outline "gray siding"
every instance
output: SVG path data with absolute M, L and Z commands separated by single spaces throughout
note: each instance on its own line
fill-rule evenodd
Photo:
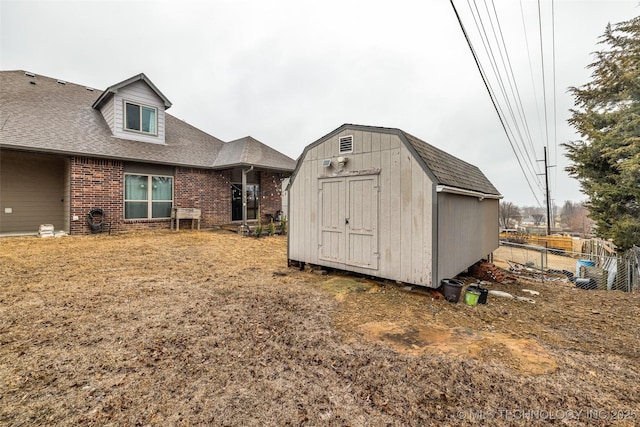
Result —
M 0 154 L 0 233 L 27 232 L 37 232 L 41 224 L 53 224 L 56 230 L 63 230 L 68 231 L 69 195 L 66 182 L 65 173 L 68 169 L 68 162 L 65 158 L 49 155 L 22 153 L 3 150 Z M 7 208 L 12 210 L 11 214 L 4 212 Z
M 112 131 L 115 137 L 139 141 L 155 143 L 164 143 L 165 139 L 165 110 L 163 102 L 149 86 L 143 81 L 138 81 L 119 90 L 113 97 L 113 104 L 114 110 Z M 127 131 L 124 130 L 124 101 L 129 101 L 156 108 L 157 110 L 157 136 Z
M 346 130 L 310 148 L 304 157 L 289 191 L 290 228 L 289 241 L 289 259 L 411 283 L 432 286 L 432 250 L 433 184 L 418 161 L 405 146 L 397 135 L 356 130 Z M 355 176 L 365 177 L 376 174 L 378 190 L 375 242 L 360 237 L 350 240 L 365 242 L 362 247 L 350 248 L 351 255 L 365 259 L 367 250 L 377 253 L 377 265 L 371 264 L 365 267 L 330 260 L 328 256 L 320 257 L 322 212 L 327 210 L 327 206 L 320 206 L 320 182 L 330 180 L 335 181 L 344 180 L 345 184 Z M 338 142 L 340 136 L 354 135 L 354 152 L 342 156 L 349 159 L 342 172 L 336 166 L 339 155 Z M 336 211 L 341 211 L 340 203 L 354 203 L 340 198 L 334 202 Z M 325 159 L 332 159 L 332 168 L 324 168 L 321 163 Z
M 100 111 L 110 128 L 112 133 L 115 134 L 114 111 L 115 98 L 111 98 L 109 101 L 104 103 L 100 110 Z
M 438 282 L 444 278 L 451 278 L 491 253 L 499 247 L 498 224 L 498 209 L 499 201 L 495 199 L 481 199 L 474 197 L 444 193 L 438 193 L 438 253 Z

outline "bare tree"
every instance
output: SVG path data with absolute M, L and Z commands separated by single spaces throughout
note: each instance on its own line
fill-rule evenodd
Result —
M 537 213 L 531 215 L 535 226 L 539 226 L 543 221 L 545 217 L 545 215 L 543 214 Z
M 521 215 L 520 210 L 514 203 L 510 202 L 501 202 L 499 210 L 499 218 L 501 227 L 506 228 L 512 228 L 515 226 L 515 222 L 521 219 Z
M 589 216 L 589 209 L 582 203 L 576 203 L 569 201 L 565 201 L 560 215 L 563 227 L 570 231 L 580 233 L 583 237 L 590 233 L 592 227 L 595 222 Z

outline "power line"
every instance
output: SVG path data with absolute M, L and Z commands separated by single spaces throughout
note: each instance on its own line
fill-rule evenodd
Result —
M 555 37 L 555 11 L 554 0 L 551 0 L 552 38 L 552 60 L 553 82 L 553 113 L 554 121 L 553 125 L 554 129 L 554 139 L 555 161 L 556 165 L 558 162 L 558 152 L 557 129 L 557 107 L 556 74 L 556 60 Z M 555 171 L 554 192 L 557 188 L 557 177 L 558 171 L 556 167 Z
M 492 90 L 496 103 L 500 112 L 505 120 L 505 124 L 507 128 L 511 133 L 517 149 L 520 153 L 522 160 L 528 160 L 525 165 L 532 177 L 537 177 L 537 173 L 532 169 L 536 169 L 535 164 L 524 143 L 524 139 L 517 120 L 514 113 L 512 105 L 509 99 L 502 74 L 499 67 L 485 26 L 481 14 L 475 1 L 473 8 L 468 0 L 467 3 L 477 29 L 484 48 L 490 63 L 499 88 L 505 103 L 515 130 L 513 130 L 497 98 L 495 91 Z M 502 50 L 507 51 L 505 46 L 501 51 L 491 16 L 485 1 L 485 8 L 502 61 L 502 68 L 507 69 L 502 54 Z M 512 79 L 508 80 L 513 95 L 513 86 L 511 83 Z M 542 189 L 541 182 L 537 181 L 539 189 Z M 518 141 L 522 141 L 522 148 L 518 145 Z M 519 153 L 515 153 L 517 158 Z M 508 70 L 506 73 L 509 76 Z
M 548 146 L 548 138 L 549 134 L 548 123 L 547 102 L 546 95 L 546 82 L 545 73 L 544 58 L 543 37 L 541 11 L 541 5 L 540 0 L 537 1 L 538 9 L 538 20 L 539 30 L 540 46 L 541 64 L 542 74 L 543 96 L 544 119 L 545 129 L 545 146 Z
M 518 86 L 515 80 L 513 69 L 511 62 L 509 53 L 506 47 L 506 44 L 495 5 L 494 1 L 491 0 L 493 10 L 496 22 L 500 35 L 500 37 L 507 61 L 508 66 L 507 77 L 511 76 L 510 82 L 513 79 L 513 86 L 510 85 L 512 90 L 512 94 L 517 101 L 518 113 L 524 126 L 525 134 L 531 148 L 531 152 L 535 157 L 535 151 L 528 124 L 522 103 L 522 100 Z M 532 164 L 536 165 L 536 161 L 534 163 L 523 141 L 522 141 L 529 160 Z
M 496 102 L 495 95 L 491 89 L 472 43 L 470 39 L 456 7 L 452 0 L 450 2 L 467 43 L 470 49 L 475 62 L 489 96 L 505 133 L 518 162 L 519 166 L 534 197 L 539 206 L 541 205 L 531 184 L 529 178 L 525 172 L 521 161 L 517 154 L 514 144 L 507 130 L 507 126 L 500 111 Z

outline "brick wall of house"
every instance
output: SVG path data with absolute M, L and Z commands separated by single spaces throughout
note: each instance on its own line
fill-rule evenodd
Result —
M 110 224 L 112 230 L 120 230 L 123 220 L 123 200 L 124 170 L 122 161 L 79 157 L 70 157 L 70 182 L 71 200 L 70 207 L 71 213 L 70 234 L 90 234 L 90 229 L 87 223 L 87 217 L 92 208 L 102 208 L 105 214 L 105 223 Z M 77 216 L 77 220 L 72 219 Z
M 105 213 L 105 223 L 109 224 L 111 232 L 170 228 L 170 219 L 148 219 L 124 220 L 124 165 L 122 161 L 80 157 L 71 157 L 70 162 L 71 216 L 77 216 L 78 220 L 72 220 L 70 226 L 70 234 L 90 234 L 91 230 L 87 223 L 87 216 L 92 208 L 102 208 Z M 202 210 L 201 228 L 207 228 L 216 225 L 231 223 L 231 170 L 217 171 L 193 168 L 177 167 L 174 178 L 174 207 L 183 207 L 198 208 Z M 262 220 L 265 225 L 268 221 L 267 214 L 274 214 L 281 209 L 281 184 L 284 174 L 261 171 L 260 178 L 261 197 L 260 202 Z
M 282 193 L 281 189 L 283 180 L 285 176 L 279 173 L 261 171 L 260 174 L 260 189 L 261 193 L 260 210 L 263 223 L 268 222 L 267 214 L 275 215 L 278 211 L 282 209 Z
M 174 199 L 174 207 L 195 208 L 201 209 L 201 227 L 209 227 L 213 225 L 230 223 L 231 191 L 229 181 L 231 171 L 215 171 L 192 168 L 177 167 L 175 176 Z

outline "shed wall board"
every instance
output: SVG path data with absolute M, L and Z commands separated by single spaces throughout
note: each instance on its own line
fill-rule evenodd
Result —
M 398 136 L 384 133 L 357 131 L 347 129 L 307 149 L 289 191 L 290 228 L 289 241 L 289 259 L 411 283 L 432 286 L 432 250 L 433 184 L 417 160 L 404 145 Z M 347 180 L 355 174 L 368 174 L 377 174 L 378 189 L 377 230 L 376 238 L 378 257 L 377 269 L 366 268 L 334 261 L 326 255 L 323 260 L 319 253 L 320 222 L 318 217 L 322 208 L 318 194 L 322 180 Z M 354 153 L 340 154 L 338 146 L 339 137 L 353 134 L 354 142 Z M 341 156 L 349 159 L 343 170 L 339 170 L 336 159 Z M 322 166 L 323 159 L 332 159 L 332 165 L 329 169 Z
M 449 278 L 453 277 L 495 250 L 499 246 L 498 237 L 498 199 L 488 199 L 480 200 L 476 197 L 472 197 L 446 193 L 438 193 L 438 282 L 444 278 Z

